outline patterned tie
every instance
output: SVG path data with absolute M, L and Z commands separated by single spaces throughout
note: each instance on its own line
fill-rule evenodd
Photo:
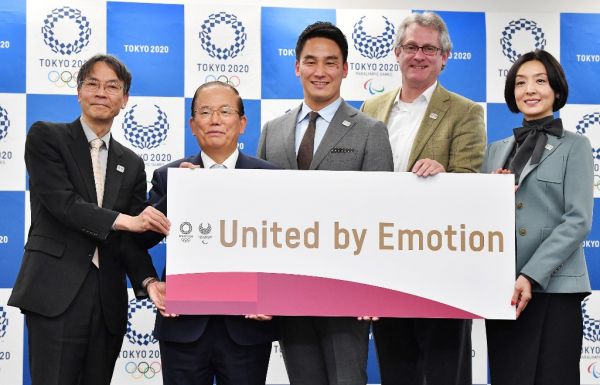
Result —
M 100 155 L 100 149 L 104 144 L 103 140 L 99 138 L 94 138 L 90 143 L 90 150 L 93 169 L 98 206 L 102 206 L 103 197 L 104 193 L 104 178 L 103 173 L 101 168 Z
M 224 169 L 228 168 L 224 165 L 219 163 L 217 163 L 213 164 L 210 168 L 211 169 Z
M 312 111 L 309 114 L 309 123 L 300 145 L 297 156 L 298 169 L 303 170 L 309 170 L 313 157 L 314 149 L 314 142 L 316 126 L 316 119 L 320 116 L 318 112 Z
M 104 178 L 101 165 L 100 158 L 100 149 L 104 144 L 103 140 L 99 138 L 94 138 L 90 143 L 90 151 L 93 169 L 98 206 L 102 206 L 103 197 L 104 193 Z M 98 248 L 96 248 L 93 256 L 92 261 L 96 267 L 99 267 L 99 263 Z

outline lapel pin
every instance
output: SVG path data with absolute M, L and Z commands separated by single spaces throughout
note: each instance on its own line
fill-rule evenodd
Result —
M 116 170 L 121 173 L 123 173 L 125 170 L 124 166 L 120 165 L 117 165 Z
M 431 112 L 429 116 L 431 119 L 435 119 L 434 120 L 438 118 L 438 114 L 432 112 L 432 114 Z
M 546 150 L 550 151 L 555 147 L 550 144 L 546 144 L 545 147 Z
M 342 123 L 343 126 L 348 127 L 351 125 L 351 122 L 347 121 L 348 120 L 344 120 Z

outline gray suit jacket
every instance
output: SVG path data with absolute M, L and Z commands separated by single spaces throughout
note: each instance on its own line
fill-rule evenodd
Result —
M 557 293 L 591 292 L 590 284 L 582 244 L 591 229 L 593 202 L 593 162 L 589 140 L 585 137 L 566 131 L 560 139 L 549 134 L 547 145 L 540 162 L 536 165 L 527 164 L 521 174 L 516 195 L 516 233 L 517 253 L 516 270 L 518 274 L 522 273 L 536 281 L 539 285 L 534 285 L 534 291 Z M 490 144 L 482 171 L 488 173 L 503 167 L 515 144 L 515 140 L 512 136 Z
M 309 169 L 317 170 L 393 171 L 393 160 L 387 130 L 384 124 L 368 117 L 343 101 L 334 116 L 314 156 Z M 302 107 L 301 105 L 282 116 L 266 123 L 262 129 L 257 156 L 284 169 L 298 169 L 295 148 L 295 134 L 298 115 Z

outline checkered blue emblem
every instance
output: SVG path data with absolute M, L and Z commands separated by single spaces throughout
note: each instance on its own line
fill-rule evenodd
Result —
M 10 122 L 9 118 L 8 113 L 1 105 L 0 107 L 0 140 L 3 140 L 8 134 L 8 133 L 10 126 Z
M 0 307 L 0 338 L 2 338 L 6 336 L 8 325 L 8 315 L 7 313 L 1 305 Z
M 135 313 L 139 311 L 142 312 L 146 312 L 150 315 L 154 316 L 156 312 L 154 305 L 149 299 L 139 300 L 133 299 L 129 301 L 128 312 L 128 319 L 126 332 L 126 336 L 130 343 L 142 346 L 147 346 L 157 342 L 151 333 L 142 333 L 135 330 L 132 321 Z
M 150 149 L 158 147 L 166 138 L 169 130 L 169 125 L 166 114 L 158 105 L 154 105 L 157 113 L 156 119 L 151 125 L 142 125 L 136 120 L 135 113 L 138 106 L 137 104 L 130 108 L 125 114 L 122 126 L 125 138 L 135 147 L 141 149 Z
M 593 113 L 584 115 L 582 119 L 577 123 L 576 128 L 577 133 L 584 135 L 588 134 L 588 130 L 591 126 L 598 125 L 600 126 L 600 112 L 595 112 Z M 592 147 L 592 152 L 594 159 L 600 159 L 600 148 L 596 148 Z M 597 128 L 600 129 L 600 127 Z
M 582 302 L 583 328 L 583 333 L 584 339 L 592 342 L 596 342 L 600 341 L 600 320 L 591 317 L 589 313 L 587 306 L 589 298 L 587 298 Z
M 535 49 L 545 49 L 546 43 L 545 34 L 535 21 L 523 19 L 512 20 L 505 28 L 502 32 L 502 37 L 500 40 L 503 54 L 513 63 L 522 55 L 512 48 L 512 39 L 514 34 L 518 31 L 523 30 L 528 31 L 533 35 Z
M 77 9 L 66 6 L 61 8 L 57 8 L 47 15 L 43 22 L 42 32 L 45 44 L 54 52 L 64 55 L 69 55 L 75 53 L 80 53 L 84 47 L 88 45 L 91 34 L 90 24 L 86 17 L 82 15 L 81 11 Z M 76 23 L 78 31 L 78 36 L 73 42 L 62 42 L 57 39 L 54 32 L 55 27 L 62 19 L 71 19 Z
M 203 21 L 199 35 L 202 47 L 211 57 L 224 60 L 226 59 L 235 58 L 244 49 L 247 38 L 247 35 L 245 27 L 238 19 L 236 15 L 224 12 L 219 12 L 214 14 L 209 15 L 207 19 Z M 222 47 L 217 46 L 213 41 L 213 29 L 219 24 L 224 24 L 230 27 L 233 31 L 235 38 L 230 46 Z
M 382 16 L 385 24 L 384 30 L 380 35 L 373 36 L 365 32 L 364 23 L 366 16 L 362 16 L 354 26 L 352 36 L 355 49 L 364 57 L 371 59 L 381 59 L 387 56 L 392 51 L 394 40 L 394 35 L 395 27 L 386 17 Z

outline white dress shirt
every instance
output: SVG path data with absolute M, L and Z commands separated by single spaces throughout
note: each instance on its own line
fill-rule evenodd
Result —
M 236 165 L 239 154 L 239 150 L 236 148 L 234 152 L 222 163 L 227 169 L 235 169 L 235 165 Z M 204 152 L 200 154 L 205 169 L 209 169 L 217 163 Z
M 399 172 L 410 171 L 408 168 L 408 163 L 412 147 L 432 95 L 437 85 L 437 80 L 411 103 L 404 102 L 399 99 L 400 90 L 392 107 L 388 123 L 388 131 L 393 155 L 394 171 Z

